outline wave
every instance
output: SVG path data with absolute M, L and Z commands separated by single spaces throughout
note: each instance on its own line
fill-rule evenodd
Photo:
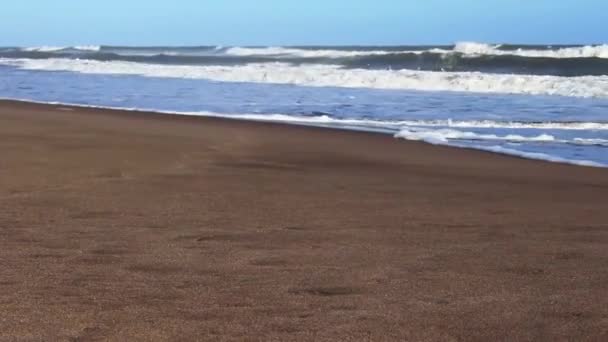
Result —
M 608 45 L 594 45 L 561 47 L 539 46 L 514 46 L 498 44 L 491 44 L 472 42 L 459 42 L 451 46 L 439 46 L 435 47 L 415 46 L 367 47 L 283 47 L 279 46 L 273 47 L 231 47 L 224 50 L 227 55 L 246 56 L 277 56 L 297 58 L 316 58 L 323 57 L 336 59 L 350 57 L 409 54 L 419 55 L 424 54 L 459 54 L 469 57 L 485 55 L 495 56 L 499 55 L 541 58 L 555 58 L 559 59 L 570 58 L 608 58 Z
M 596 146 L 608 146 L 608 140 L 595 138 L 594 139 L 580 138 L 578 137 L 570 139 L 559 139 L 552 135 L 545 133 L 529 136 L 524 136 L 517 134 L 498 135 L 494 134 L 488 134 L 444 128 L 435 129 L 431 129 L 416 127 L 403 127 L 395 136 L 409 140 L 419 140 L 436 143 L 446 143 L 453 140 L 474 141 L 499 141 L 521 143 L 550 143 L 559 144 L 582 145 L 587 146 L 591 145 Z
M 397 138 L 403 138 L 407 140 L 423 141 L 436 144 L 448 144 L 454 141 L 466 141 L 473 142 L 486 141 L 524 143 L 546 143 L 591 146 L 608 147 L 608 139 L 574 137 L 570 139 L 559 139 L 552 135 L 545 133 L 534 135 L 508 134 L 504 135 L 489 134 L 458 130 L 440 126 L 440 128 L 430 129 L 425 127 L 434 127 L 440 123 L 436 121 L 413 120 L 405 121 L 389 121 L 341 118 L 335 118 L 328 115 L 302 116 L 283 114 L 232 114 L 209 112 L 182 112 L 181 114 L 228 118 L 242 120 L 270 122 L 332 127 L 368 131 L 380 132 L 392 134 Z M 472 128 L 477 127 L 486 128 L 490 127 L 497 128 L 514 128 L 518 129 L 525 128 L 535 129 L 552 127 L 558 130 L 584 130 L 583 123 L 554 123 L 550 122 L 544 123 L 524 123 L 494 122 L 493 126 L 483 125 L 477 125 L 477 123 L 489 123 L 489 121 L 469 121 L 466 126 Z M 608 124 L 594 123 L 585 123 L 598 126 L 608 130 Z M 445 125 L 450 121 L 444 121 Z
M 447 53 L 459 53 L 470 56 L 481 55 L 508 55 L 525 57 L 542 58 L 608 58 L 608 45 L 592 45 L 572 47 L 565 47 L 553 49 L 549 48 L 542 49 L 518 48 L 514 50 L 504 49 L 502 45 L 494 45 L 472 42 L 458 42 L 452 50 L 435 50 L 436 52 Z
M 424 52 L 426 53 L 403 53 L 372 56 L 364 56 L 352 59 L 337 61 L 343 66 L 353 68 L 378 69 L 402 69 L 436 71 L 467 72 L 478 72 L 508 74 L 565 76 L 569 77 L 580 76 L 597 76 L 608 75 L 608 59 L 592 58 L 534 58 L 511 55 L 473 55 L 451 54 L 436 54 Z
M 23 58 L 42 59 L 57 58 L 86 59 L 102 61 L 129 61 L 133 62 L 178 65 L 241 65 L 255 63 L 274 63 L 339 65 L 346 68 L 359 69 L 398 70 L 403 69 L 429 71 L 474 72 L 529 75 L 578 76 L 593 76 L 608 75 L 608 45 L 600 45 L 557 47 L 497 45 L 469 42 L 463 42 L 450 46 L 327 47 L 234 47 L 212 46 L 177 47 L 147 47 L 85 46 L 62 47 L 46 46 L 23 48 L 0 48 L 0 58 Z
M 76 50 L 87 51 L 100 51 L 101 47 L 102 46 L 94 45 L 83 45 L 79 46 L 76 46 L 72 48 Z
M 504 135 L 488 134 L 453 129 L 449 127 L 467 128 L 524 129 L 538 130 L 543 129 L 550 129 L 558 131 L 579 131 L 608 130 L 608 123 L 588 122 L 516 122 L 481 120 L 483 121 L 423 120 L 384 121 L 380 120 L 337 118 L 325 115 L 302 116 L 282 114 L 223 114 L 207 112 L 195 112 L 187 114 L 246 120 L 333 127 L 386 133 L 393 134 L 397 138 L 454 146 L 453 141 L 482 142 L 536 143 L 563 144 L 571 145 L 608 147 L 608 139 L 574 137 L 569 139 L 560 139 L 550 134 L 544 133 L 533 135 L 509 134 Z M 585 165 L 604 166 L 600 164 L 589 161 L 582 161 Z M 483 148 L 479 145 L 468 145 L 463 147 Z M 572 162 L 572 160 L 561 158 L 559 162 Z M 545 158 L 532 158 L 546 160 L 553 161 Z M 560 157 L 552 157 L 556 161 Z M 581 161 L 573 161 L 576 165 Z
M 510 45 L 496 44 L 495 45 L 475 42 L 459 42 L 450 47 L 429 47 L 428 49 L 417 47 L 393 47 L 390 49 L 368 49 L 362 50 L 328 49 L 324 48 L 312 49 L 274 47 L 262 48 L 234 48 L 233 52 L 243 55 L 290 55 L 296 57 L 329 57 L 336 58 L 358 56 L 365 56 L 395 54 L 421 54 L 425 53 L 446 54 L 461 54 L 467 56 L 492 55 L 507 55 L 525 57 L 550 58 L 608 58 L 608 45 L 594 45 L 559 47 L 553 47 L 547 46 L 543 47 L 519 46 L 513 49 Z
M 276 56 L 296 58 L 331 58 L 335 59 L 348 57 L 373 56 L 395 54 L 405 54 L 409 53 L 416 54 L 420 54 L 425 51 L 410 51 L 406 50 L 402 51 L 378 50 L 361 50 L 315 49 L 290 48 L 280 47 L 261 47 L 257 48 L 233 47 L 226 50 L 226 55 L 243 56 Z
M 446 120 L 433 120 L 407 121 L 406 125 L 426 127 L 444 127 L 467 128 L 483 128 L 516 129 L 540 129 L 563 130 L 608 130 L 608 122 L 575 122 L 553 121 L 537 122 L 515 121 L 474 120 L 456 120 L 448 119 Z
M 371 128 L 390 131 L 399 130 L 405 126 L 410 127 L 466 128 L 473 129 L 503 129 L 536 130 L 577 131 L 599 131 L 608 130 L 608 122 L 559 122 L 555 121 L 539 122 L 529 122 L 482 120 L 454 120 L 450 119 L 442 120 L 385 120 L 342 118 L 333 117 L 327 114 L 317 115 L 308 115 L 264 114 L 221 114 L 223 115 L 248 120 L 263 121 L 284 122 L 306 124 L 328 125 Z M 604 141 L 600 139 L 595 139 L 595 143 L 600 143 Z M 580 143 L 585 143 L 582 139 Z M 590 139 L 589 144 L 592 144 Z
M 80 46 L 45 46 L 31 47 L 21 48 L 20 51 L 33 52 L 56 52 L 73 50 L 84 51 L 100 51 L 101 46 L 95 45 L 84 45 Z
M 601 58 L 608 59 L 608 44 L 576 46 L 538 46 L 491 44 L 472 42 L 458 42 L 451 46 L 356 46 L 350 47 L 346 46 L 290 47 L 275 46 L 271 47 L 245 47 L 203 46 L 181 47 L 132 47 L 88 45 L 74 46 L 41 46 L 20 48 L 21 51 L 59 52 L 68 50 L 116 52 L 139 54 L 148 51 L 162 51 L 176 55 L 189 54 L 195 51 L 200 52 L 213 52 L 236 56 L 277 56 L 299 58 L 337 58 L 402 54 L 458 54 L 470 57 L 486 55 L 487 56 L 514 56 L 538 58 Z
M 468 72 L 475 72 L 527 75 L 580 76 L 600 76 L 608 74 L 608 59 L 590 59 L 583 61 L 576 59 L 552 59 L 540 58 L 532 59 L 514 56 L 481 56 L 477 57 L 447 56 L 425 53 L 391 53 L 371 55 L 367 54 L 345 58 L 328 57 L 324 52 L 313 51 L 307 52 L 310 56 L 286 56 L 278 54 L 235 54 L 217 53 L 212 50 L 175 51 L 151 49 L 144 50 L 115 50 L 111 51 L 63 50 L 57 52 L 8 50 L 0 51 L 0 58 L 12 58 L 47 59 L 51 58 L 82 59 L 101 61 L 120 61 L 153 64 L 210 66 L 217 65 L 240 65 L 266 63 L 283 63 L 295 65 L 310 64 L 338 65 L 350 69 L 387 70 L 402 70 Z M 359 51 L 350 53 L 363 53 Z
M 30 52 L 34 51 L 45 52 L 50 52 L 59 51 L 65 49 L 65 47 L 45 46 L 42 46 L 38 47 L 31 47 L 23 48 L 20 50 Z
M 524 136 L 512 134 L 501 136 L 493 134 L 483 134 L 472 132 L 462 131 L 450 129 L 431 129 L 405 128 L 398 132 L 395 136 L 399 138 L 403 138 L 409 140 L 419 140 L 436 143 L 446 143 L 452 140 L 468 140 L 473 141 L 477 140 L 494 141 L 523 142 L 555 142 L 556 140 L 554 136 L 546 134 L 542 134 L 534 136 Z
M 284 63 L 268 63 L 231 66 L 203 66 L 150 64 L 118 61 L 101 62 L 92 60 L 55 58 L 47 59 L 20 59 L 0 58 L 0 64 L 9 65 L 28 70 L 66 71 L 96 74 L 116 74 L 174 78 L 203 79 L 215 81 L 287 84 L 322 87 L 338 87 L 432 91 L 449 91 L 483 93 L 527 94 L 540 95 L 553 95 L 579 97 L 608 97 L 608 76 L 591 76 L 569 77 L 499 74 L 487 74 L 476 72 L 440 72 L 405 70 L 387 70 L 347 69 L 337 65 L 327 65 L 315 64 L 295 65 Z
M 593 146 L 599 146 L 608 147 L 608 140 L 604 139 L 599 139 L 595 138 L 591 139 L 579 138 L 574 138 L 572 142 L 576 145 Z
M 351 50 L 344 49 L 312 48 L 307 49 L 295 47 L 290 48 L 280 47 L 261 47 L 257 48 L 235 47 L 228 49 L 225 53 L 241 56 L 252 56 L 256 55 L 273 56 L 283 56 L 313 58 L 323 57 L 334 58 L 399 54 L 460 54 L 469 57 L 486 55 L 497 56 L 513 56 L 543 58 L 608 58 L 608 45 L 593 45 L 570 47 L 560 47 L 556 48 L 548 47 L 541 48 L 537 47 L 519 47 L 511 49 L 507 46 L 500 44 L 493 45 L 484 43 L 470 42 L 459 42 L 451 47 L 431 47 L 427 49 L 416 47 L 393 47 L 389 49 L 369 49 L 359 50 L 355 47 Z
M 499 145 L 488 146 L 483 144 L 474 144 L 478 141 L 490 142 L 545 143 L 580 144 L 585 145 L 587 141 L 594 140 L 597 142 L 592 145 L 601 146 L 608 146 L 608 140 L 598 139 L 587 139 L 577 138 L 573 140 L 557 140 L 553 136 L 546 134 L 526 137 L 519 135 L 513 135 L 499 136 L 491 134 L 480 134 L 472 132 L 463 132 L 451 130 L 426 130 L 418 131 L 407 128 L 402 130 L 394 135 L 397 138 L 413 141 L 421 141 L 432 144 L 473 149 L 515 156 L 524 158 L 531 159 L 593 167 L 608 167 L 607 165 L 593 161 L 567 158 L 552 155 L 544 153 L 524 151 Z M 462 144 L 465 140 L 468 144 Z

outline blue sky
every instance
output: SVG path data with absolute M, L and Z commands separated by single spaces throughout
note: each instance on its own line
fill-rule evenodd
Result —
M 20 0 L 3 2 L 0 14 L 0 45 L 8 46 L 104 44 L 125 45 L 306 45 L 357 44 L 368 45 L 427 44 L 450 43 L 459 41 L 538 43 L 599 43 L 608 42 L 607 20 L 608 16 L 608 0 L 276 0 Z

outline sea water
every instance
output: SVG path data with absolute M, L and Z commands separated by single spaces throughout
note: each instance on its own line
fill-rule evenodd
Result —
M 453 46 L 393 47 L 107 47 L 99 46 L 61 47 L 0 48 L 0 97 L 44 102 L 158 111 L 180 114 L 214 116 L 374 131 L 393 135 L 397 138 L 483 150 L 557 162 L 565 162 L 591 166 L 608 166 L 608 48 L 604 46 L 519 46 L 461 43 Z

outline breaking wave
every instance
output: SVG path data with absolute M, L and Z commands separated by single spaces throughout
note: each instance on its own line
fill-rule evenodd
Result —
M 50 52 L 73 51 L 91 51 L 93 52 L 100 51 L 101 46 L 93 45 L 85 45 L 81 46 L 65 47 L 47 46 L 29 47 L 20 49 L 23 51 L 32 52 Z
M 556 48 L 548 47 L 543 48 L 537 47 L 519 47 L 515 48 L 501 45 L 494 45 L 472 42 L 461 42 L 456 44 L 452 50 L 435 50 L 444 53 L 461 53 L 465 55 L 507 55 L 538 58 L 608 58 L 608 45 L 593 45 L 569 47 L 560 47 Z
M 332 46 L 284 47 L 279 46 L 263 47 L 234 47 L 212 46 L 174 47 L 132 47 L 88 45 L 76 46 L 44 46 L 17 48 L 22 51 L 56 52 L 76 50 L 87 51 L 99 51 L 108 53 L 117 52 L 125 54 L 147 51 L 172 51 L 177 55 L 183 53 L 187 54 L 194 51 L 211 53 L 212 52 L 240 56 L 276 56 L 314 58 L 322 57 L 335 58 L 397 54 L 406 54 L 410 53 L 417 54 L 429 53 L 442 54 L 460 54 L 469 56 L 490 55 L 508 55 L 526 57 L 559 58 L 608 58 L 608 44 L 592 45 L 570 46 L 489 44 L 474 42 L 459 42 L 450 46 L 351 46 Z
M 405 70 L 384 70 L 350 69 L 335 65 L 312 64 L 308 65 L 294 65 L 286 63 L 261 63 L 231 66 L 203 66 L 148 64 L 131 62 L 107 62 L 58 58 L 46 59 L 14 59 L 0 58 L 0 64 L 10 65 L 29 70 L 67 71 L 83 73 L 137 75 L 149 77 L 159 77 L 197 79 L 205 79 L 214 81 L 288 84 L 321 87 L 339 87 L 433 91 L 454 91 L 461 92 L 554 95 L 580 97 L 608 97 L 608 76 L 592 76 L 570 77 L 523 75 L 499 74 L 487 74 L 476 72 L 440 72 Z
M 564 46 L 537 46 L 495 45 L 471 42 L 462 42 L 449 46 L 360 46 L 346 47 L 342 46 L 306 47 L 235 47 L 213 46 L 176 47 L 80 46 L 64 47 L 46 46 L 19 48 L 0 48 L 0 58 L 50 59 L 55 58 L 96 60 L 97 61 L 125 61 L 152 64 L 187 65 L 209 66 L 216 65 L 243 65 L 255 63 L 287 63 L 295 65 L 308 64 L 338 65 L 345 68 L 355 69 L 437 71 L 495 73 L 504 74 L 568 76 L 566 77 L 608 75 L 608 45 Z

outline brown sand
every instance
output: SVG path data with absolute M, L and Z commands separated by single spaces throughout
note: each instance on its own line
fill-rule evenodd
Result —
M 235 121 L 0 102 L 0 341 L 155 341 L 220 340 L 281 341 L 298 340 L 383 341 L 608 340 L 608 170 L 562 165 L 402 141 L 383 135 Z

